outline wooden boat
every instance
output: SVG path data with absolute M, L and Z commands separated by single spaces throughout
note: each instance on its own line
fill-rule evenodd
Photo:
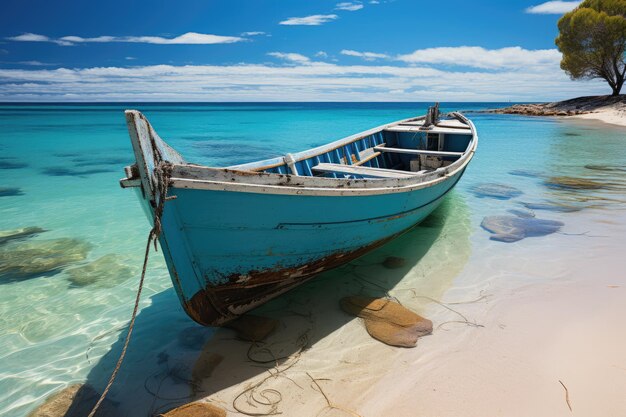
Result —
M 427 116 L 411 118 L 380 126 L 316 148 L 262 161 L 227 167 L 207 167 L 188 163 L 159 137 L 143 114 L 134 110 L 126 111 L 127 124 L 137 164 L 126 168 L 127 177 L 121 180 L 122 187 L 134 187 L 151 222 L 159 200 L 160 180 L 154 169 L 162 161 L 167 161 L 172 169 L 166 195 L 176 197 L 165 202 L 161 220 L 162 230 L 159 240 L 174 286 L 185 311 L 194 320 L 203 325 L 218 326 L 321 273 L 346 263 L 382 245 L 415 226 L 437 207 L 462 176 L 477 147 L 477 134 L 473 123 L 459 112 L 439 117 L 437 108 L 431 108 Z

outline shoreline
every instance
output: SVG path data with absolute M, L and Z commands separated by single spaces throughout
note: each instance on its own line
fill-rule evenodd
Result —
M 570 118 L 589 121 L 590 120 L 595 121 L 614 126 L 626 127 L 626 109 L 604 109 L 595 112 L 570 116 L 568 117 Z
M 586 120 L 593 120 L 616 126 L 626 127 L 626 95 L 618 96 L 599 96 L 581 97 L 560 102 L 544 103 L 518 104 L 507 107 L 488 110 L 489 113 L 504 114 L 513 114 L 529 116 L 544 116 L 562 118 L 570 118 Z

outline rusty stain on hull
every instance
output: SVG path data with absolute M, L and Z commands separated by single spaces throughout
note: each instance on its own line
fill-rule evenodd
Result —
M 194 294 L 184 305 L 185 311 L 194 321 L 206 326 L 220 326 L 231 320 L 235 319 L 246 312 L 307 281 L 323 271 L 327 271 L 354 260 L 394 239 L 414 227 L 412 226 L 406 230 L 352 251 L 339 252 L 304 265 L 281 269 L 261 271 L 250 271 L 244 283 L 230 277 L 229 283 L 213 286 L 208 286 Z M 242 275 L 236 274 L 237 279 Z

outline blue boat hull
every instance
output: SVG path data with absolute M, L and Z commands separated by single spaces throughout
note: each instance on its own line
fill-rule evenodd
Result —
M 348 197 L 279 195 L 181 189 L 171 189 L 169 194 L 177 197 L 165 205 L 163 217 L 163 230 L 160 240 L 171 276 L 181 303 L 190 317 L 203 325 L 219 325 L 272 298 L 322 272 L 344 264 L 380 246 L 416 225 L 432 212 L 461 177 L 461 172 L 446 181 L 432 187 L 405 193 Z

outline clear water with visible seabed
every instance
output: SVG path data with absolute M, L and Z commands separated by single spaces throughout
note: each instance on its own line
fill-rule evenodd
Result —
M 43 402 L 47 396 L 73 383 L 86 382 L 101 390 L 119 353 L 134 299 L 149 226 L 133 193 L 118 186 L 124 167 L 133 161 L 122 110 L 135 107 L 144 112 L 161 136 L 193 163 L 222 166 L 276 156 L 313 147 L 391 121 L 425 113 L 427 103 L 248 103 L 244 104 L 144 104 L 0 105 L 0 231 L 35 226 L 46 230 L 6 241 L 0 233 L 0 417 L 24 416 Z M 561 229 L 576 232 L 576 225 L 589 210 L 620 208 L 625 200 L 626 173 L 625 130 L 604 125 L 574 121 L 487 114 L 476 111 L 503 105 L 491 103 L 443 103 L 442 110 L 463 110 L 473 119 L 480 135 L 478 153 L 453 193 L 434 215 L 412 232 L 356 262 L 361 265 L 380 264 L 387 254 L 401 254 L 409 264 L 385 279 L 386 286 L 401 286 L 405 280 L 423 280 L 443 294 L 473 254 L 493 245 L 541 245 L 541 239 L 556 230 L 514 230 L 515 239 L 492 240 L 510 231 L 511 218 L 524 219 L 532 217 L 564 223 Z M 121 415 L 148 415 L 185 402 L 187 394 L 154 396 L 151 379 L 174 357 L 189 368 L 205 342 L 214 336 L 214 331 L 195 325 L 183 312 L 174 293 L 161 255 L 152 253 L 141 310 L 127 360 L 109 399 Z M 325 297 L 340 280 L 349 292 L 361 276 L 349 267 L 326 273 L 300 289 L 269 304 L 268 312 L 275 311 L 294 297 L 317 292 Z M 480 227 L 485 216 L 501 216 L 489 220 L 490 227 L 509 229 L 497 233 Z M 174 392 L 186 384 L 173 382 Z M 512 220 L 519 226 L 530 222 Z

